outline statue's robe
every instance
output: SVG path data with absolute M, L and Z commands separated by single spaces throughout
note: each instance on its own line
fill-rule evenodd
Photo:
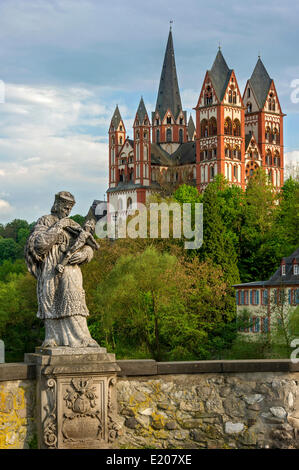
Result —
M 66 265 L 62 274 L 55 269 L 62 260 L 66 252 L 73 243 L 71 235 L 57 224 L 59 218 L 53 214 L 40 217 L 31 234 L 26 245 L 25 256 L 29 271 L 37 278 L 38 313 L 37 317 L 43 319 L 45 323 L 46 336 L 43 346 L 67 346 L 74 347 L 97 346 L 96 342 L 91 338 L 87 325 L 86 318 L 89 314 L 86 304 L 81 270 L 78 265 Z M 86 245 L 82 249 L 86 257 L 85 262 L 89 262 L 93 256 L 93 249 Z

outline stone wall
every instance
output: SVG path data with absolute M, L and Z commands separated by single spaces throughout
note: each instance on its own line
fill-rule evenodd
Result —
M 36 433 L 35 416 L 35 380 L 17 380 L 15 381 L 8 381 L 0 382 L 0 449 L 16 449 L 29 448 L 34 442 Z
M 121 368 L 117 386 L 119 420 L 122 424 L 121 432 L 115 444 L 115 448 L 288 448 L 299 448 L 299 437 L 296 432 L 299 427 L 299 364 L 293 364 L 287 360 L 279 361 L 204 361 L 181 363 L 157 363 L 153 361 L 117 361 Z M 35 446 L 35 390 L 34 367 L 24 364 L 2 364 L 0 368 L 0 448 L 26 448 Z

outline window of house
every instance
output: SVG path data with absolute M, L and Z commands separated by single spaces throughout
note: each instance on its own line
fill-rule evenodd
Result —
M 166 132 L 166 138 L 167 142 L 171 142 L 172 138 L 172 132 L 170 128 L 168 128 Z
M 171 116 L 167 116 L 167 124 L 171 124 Z
M 267 289 L 263 289 L 265 290 L 262 290 L 262 305 L 267 305 L 268 303 L 268 293 Z
M 267 317 L 262 317 L 262 332 L 265 333 L 269 332 L 269 318 Z
M 179 122 L 181 126 L 182 124 L 183 126 L 183 118 L 180 118 Z
M 214 166 L 212 166 L 211 168 L 210 166 L 211 174 L 210 175 L 213 180 L 214 176 Z
M 281 273 L 283 276 L 286 275 L 286 268 L 285 264 L 282 264 L 281 269 Z
M 181 128 L 179 131 L 179 143 L 183 143 L 183 131 Z
M 158 129 L 156 132 L 156 143 L 160 143 L 160 132 Z
M 298 264 L 294 264 L 293 267 L 293 273 L 294 275 L 298 275 L 299 273 Z
M 248 88 L 247 92 L 247 96 L 250 97 L 250 88 Z
M 156 119 L 156 124 L 158 127 L 159 123 L 159 119 Z

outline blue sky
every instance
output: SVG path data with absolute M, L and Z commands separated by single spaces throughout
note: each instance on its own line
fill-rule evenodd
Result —
M 270 2 L 235 0 L 230 1 L 174 0 L 143 2 L 135 0 L 50 0 L 0 0 L 0 78 L 5 84 L 5 102 L 0 104 L 0 222 L 5 223 L 15 218 L 24 218 L 31 222 L 41 215 L 49 212 L 55 192 L 62 190 L 72 191 L 77 201 L 73 213 L 86 214 L 93 200 L 103 198 L 108 182 L 108 162 L 107 131 L 114 108 L 118 103 L 128 134 L 132 136 L 132 122 L 142 94 L 149 114 L 154 109 L 169 27 L 169 20 L 173 20 L 173 33 L 177 70 L 183 106 L 189 114 L 196 104 L 206 69 L 211 67 L 220 42 L 223 54 L 230 68 L 235 70 L 241 91 L 252 72 L 259 52 L 270 76 L 274 79 L 283 110 L 288 115 L 285 119 L 285 150 L 288 163 L 299 161 L 299 104 L 291 101 L 292 81 L 299 78 L 298 30 L 299 2 L 292 0 Z

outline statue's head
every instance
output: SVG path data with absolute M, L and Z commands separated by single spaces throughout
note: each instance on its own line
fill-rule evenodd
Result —
M 57 215 L 60 219 L 68 216 L 70 213 L 75 203 L 75 201 L 74 196 L 70 193 L 66 191 L 61 191 L 55 195 L 55 200 L 51 210 L 51 213 Z
M 84 230 L 89 232 L 92 233 L 94 232 L 96 223 L 95 219 L 91 218 L 89 220 L 88 218 L 84 224 Z

